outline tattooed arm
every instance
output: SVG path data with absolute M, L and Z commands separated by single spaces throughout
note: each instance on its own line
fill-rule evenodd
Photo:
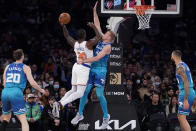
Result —
M 184 84 L 185 96 L 185 98 L 183 99 L 187 100 L 188 99 L 189 89 L 189 83 L 186 75 L 185 68 L 181 66 L 180 66 L 178 67 L 177 68 L 177 73 L 181 78 Z

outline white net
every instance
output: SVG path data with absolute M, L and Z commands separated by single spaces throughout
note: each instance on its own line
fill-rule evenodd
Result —
M 147 10 L 154 8 L 153 6 L 147 6 L 143 5 L 141 6 L 137 6 L 133 7 L 136 9 L 136 15 L 138 19 L 139 24 L 139 28 L 137 29 L 144 30 L 150 28 L 150 21 L 152 14 L 152 12 L 150 12 L 146 13 L 146 9 Z
M 139 23 L 139 25 L 138 29 L 143 30 L 150 28 L 150 19 L 152 14 L 146 14 L 142 15 L 136 15 L 138 19 Z

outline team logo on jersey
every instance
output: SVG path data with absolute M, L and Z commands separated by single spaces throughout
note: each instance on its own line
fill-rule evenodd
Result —
M 121 85 L 121 73 L 110 73 L 110 84 L 113 85 Z
M 101 83 L 104 84 L 105 84 L 105 80 L 103 79 L 101 79 Z
M 183 102 L 179 102 L 178 105 L 179 103 L 179 107 L 183 107 Z
M 21 108 L 18 112 L 18 113 L 22 112 L 26 112 L 26 108 Z
M 76 48 L 77 51 L 84 51 L 84 48 L 78 47 L 80 48 Z

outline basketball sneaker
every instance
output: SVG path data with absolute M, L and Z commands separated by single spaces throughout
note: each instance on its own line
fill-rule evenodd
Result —
M 71 122 L 73 125 L 77 125 L 79 121 L 83 120 L 84 118 L 84 116 L 79 114 L 78 112 L 74 118 L 73 118 Z
M 102 121 L 101 129 L 107 129 L 108 123 L 109 125 L 110 115 L 108 113 L 108 118 L 103 118 L 103 123 Z

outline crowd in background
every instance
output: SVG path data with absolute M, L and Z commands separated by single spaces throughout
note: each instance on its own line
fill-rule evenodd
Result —
M 123 84 L 127 95 L 127 99 L 132 103 L 136 104 L 138 116 L 140 121 L 143 125 L 142 129 L 144 130 L 150 125 L 147 125 L 149 120 L 153 114 L 162 113 L 166 116 L 172 113 L 177 113 L 178 105 L 178 93 L 179 95 L 178 83 L 176 79 L 176 67 L 175 63 L 171 61 L 171 55 L 172 51 L 177 49 L 182 51 L 182 60 L 187 63 L 191 70 L 194 86 L 196 83 L 196 45 L 195 47 L 196 40 L 194 35 L 193 35 L 196 31 L 196 20 L 193 16 L 194 9 L 188 8 L 189 6 L 185 4 L 182 18 L 159 18 L 161 19 L 152 18 L 150 23 L 152 28 L 147 31 L 139 31 L 132 32 L 132 36 L 129 43 L 122 43 L 123 49 L 123 71 L 124 75 Z M 195 100 L 190 113 L 196 113 L 196 100 Z
M 22 48 L 25 53 L 24 63 L 30 65 L 33 76 L 41 88 L 45 89 L 47 93 L 43 96 L 35 90 L 28 84 L 24 92 L 24 97 L 26 102 L 27 114 L 27 119 L 30 125 L 31 130 L 37 130 L 37 126 L 44 130 L 64 130 L 69 131 L 77 129 L 70 122 L 77 112 L 79 99 L 67 105 L 62 112 L 55 112 L 52 105 L 57 101 L 61 99 L 64 94 L 71 89 L 71 83 L 72 67 L 75 62 L 75 55 L 73 50 L 67 43 L 63 36 L 62 29 L 58 22 L 58 15 L 62 12 L 71 12 L 72 21 L 68 26 L 69 33 L 72 37 L 76 38 L 77 29 L 82 28 L 87 29 L 87 40 L 93 36 L 93 31 L 86 26 L 87 22 L 92 20 L 92 7 L 95 1 L 87 0 L 78 0 L 74 1 L 66 0 L 44 0 L 40 1 L 36 0 L 22 0 L 18 1 L 14 0 L 0 0 L 0 9 L 1 13 L 0 18 L 0 73 L 1 77 L 0 84 L 0 93 L 3 88 L 2 83 L 2 77 L 5 66 L 13 62 L 12 55 L 13 49 Z M 183 17 L 170 19 L 168 18 L 159 20 L 155 18 L 151 29 L 147 31 L 134 31 L 134 35 L 130 36 L 130 43 L 123 43 L 124 50 L 123 53 L 123 83 L 128 101 L 135 104 L 138 112 L 139 121 L 144 122 L 149 120 L 148 116 L 158 112 L 162 112 L 166 115 L 177 112 L 178 89 L 175 77 L 175 66 L 170 59 L 171 51 L 175 49 L 180 49 L 183 53 L 183 59 L 189 66 L 192 72 L 194 84 L 196 84 L 196 57 L 196 50 L 194 33 L 196 33 L 196 20 L 193 16 L 194 9 L 189 9 L 190 3 L 185 6 L 186 11 L 183 12 Z M 104 27 L 107 19 L 102 17 L 101 22 Z M 196 112 L 196 100 L 192 108 L 192 112 Z

